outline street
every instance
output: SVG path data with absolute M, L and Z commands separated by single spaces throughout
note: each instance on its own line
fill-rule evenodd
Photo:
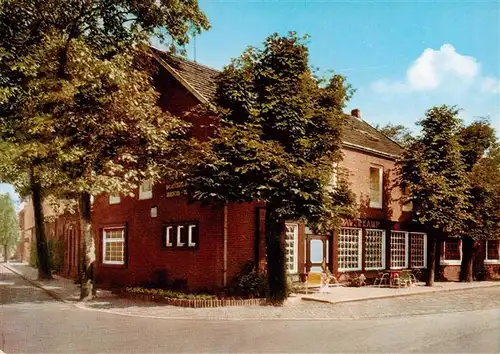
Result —
M 495 300 L 499 298 L 500 288 L 480 289 L 456 292 L 446 294 L 447 300 L 451 297 L 463 298 L 471 295 L 479 301 L 460 312 L 455 309 L 450 313 L 446 305 L 455 301 L 443 302 L 439 307 L 439 301 L 433 301 L 434 313 L 418 315 L 388 316 L 384 314 L 359 319 L 303 320 L 299 318 L 292 320 L 222 320 L 190 319 L 181 320 L 146 318 L 119 315 L 77 308 L 73 304 L 63 303 L 52 298 L 42 290 L 35 287 L 20 277 L 4 270 L 0 275 L 0 335 L 0 349 L 6 353 L 87 353 L 216 352 L 408 352 L 499 353 L 500 308 Z M 405 303 L 405 297 L 386 300 L 376 300 L 369 302 L 382 310 L 388 300 L 398 306 Z M 434 294 L 417 296 L 424 299 L 439 296 Z M 411 306 L 425 306 L 425 301 L 420 300 Z M 355 311 L 357 305 L 343 304 Z M 301 304 L 297 306 L 319 306 L 315 304 Z

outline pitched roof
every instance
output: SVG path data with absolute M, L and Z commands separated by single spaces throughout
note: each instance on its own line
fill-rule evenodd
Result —
M 167 70 L 197 98 L 201 103 L 208 103 L 214 98 L 216 90 L 215 78 L 221 72 L 219 71 L 186 59 L 170 55 L 157 49 L 152 48 L 153 55 L 160 63 L 163 67 Z M 384 135 L 366 122 L 358 118 L 348 115 L 346 121 L 343 131 L 343 142 L 346 147 L 369 152 L 391 158 L 394 158 L 402 152 L 402 148 L 396 143 Z
M 401 146 L 392 140 L 363 120 L 359 118 L 350 115 L 346 115 L 346 120 L 343 129 L 343 141 L 345 146 L 375 153 L 381 153 L 389 157 L 394 158 L 402 153 L 403 150 Z
M 215 80 L 220 71 L 208 67 L 186 59 L 171 55 L 153 48 L 153 53 L 163 66 L 191 92 L 196 97 L 202 102 L 206 103 L 212 100 L 215 94 L 216 89 Z

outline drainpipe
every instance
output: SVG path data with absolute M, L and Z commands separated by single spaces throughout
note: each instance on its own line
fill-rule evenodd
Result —
M 224 205 L 224 219 L 223 224 L 224 222 L 223 231 L 224 242 L 223 257 L 223 286 L 226 287 L 227 285 L 227 253 L 228 225 L 228 218 L 227 205 L 228 204 Z

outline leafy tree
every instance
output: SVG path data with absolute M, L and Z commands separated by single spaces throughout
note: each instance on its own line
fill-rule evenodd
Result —
M 406 127 L 402 125 L 394 125 L 389 123 L 384 126 L 377 125 L 375 128 L 391 139 L 396 142 L 403 147 L 406 147 L 410 145 L 412 141 L 412 136 L 410 130 Z
M 338 223 L 340 214 L 350 209 L 340 207 L 340 203 L 349 203 L 354 200 L 343 182 L 336 188 L 327 188 L 333 172 L 334 163 L 341 159 L 341 127 L 344 117 L 342 110 L 352 91 L 342 76 L 335 75 L 328 82 L 314 78 L 308 66 L 308 50 L 304 40 L 292 32 L 286 38 L 275 34 L 266 39 L 262 49 L 249 48 L 222 71 L 219 77 L 214 109 L 219 125 L 216 136 L 205 145 L 206 155 L 188 178 L 188 191 L 194 200 L 210 203 L 218 203 L 262 201 L 266 203 L 266 235 L 267 265 L 270 300 L 280 304 L 286 297 L 286 278 L 283 241 L 284 223 L 288 220 L 302 220 L 327 233 Z
M 460 144 L 462 145 L 462 159 L 469 176 L 470 205 L 468 211 L 471 216 L 465 224 L 462 239 L 462 258 L 460 280 L 471 282 L 473 278 L 473 262 L 476 255 L 477 247 L 475 247 L 476 241 L 499 238 L 500 228 L 500 157 L 498 143 L 496 143 L 495 132 L 487 120 L 481 120 L 461 129 L 459 133 Z
M 0 245 L 3 246 L 4 262 L 8 262 L 8 255 L 12 247 L 15 246 L 19 239 L 19 228 L 15 208 L 8 194 L 0 194 Z
M 454 235 L 460 235 L 465 221 L 469 219 L 468 209 L 469 205 L 467 177 L 461 154 L 461 147 L 459 143 L 459 133 L 462 126 L 461 121 L 458 117 L 458 108 L 443 105 L 434 107 L 427 111 L 424 118 L 418 122 L 422 129 L 422 135 L 418 137 L 406 148 L 397 164 L 400 180 L 403 187 L 408 187 L 410 194 L 409 201 L 413 201 L 414 211 L 414 219 L 428 229 L 431 249 L 429 260 L 429 277 L 426 284 L 432 286 L 434 282 L 437 236 L 446 233 Z
M 180 120 L 161 112 L 156 105 L 157 95 L 152 87 L 145 52 L 150 37 L 156 35 L 169 42 L 172 49 L 186 45 L 191 30 L 198 32 L 208 28 L 207 18 L 200 11 L 196 1 L 159 1 L 49 0 L 42 2 L 34 0 L 5 0 L 0 3 L 0 31 L 4 34 L 0 40 L 0 132 L 2 140 L 9 143 L 1 146 L 3 179 L 13 183 L 22 191 L 31 190 L 35 207 L 36 231 L 40 278 L 50 278 L 47 246 L 43 229 L 42 201 L 44 196 L 52 193 L 77 199 L 84 238 L 85 258 L 84 264 L 85 274 L 82 284 L 82 299 L 92 295 L 91 265 L 95 258 L 90 217 L 90 193 L 111 192 L 129 192 L 142 179 L 159 177 L 159 169 L 168 169 L 172 164 L 167 156 L 179 156 L 177 149 L 187 146 L 174 140 L 183 138 L 186 127 Z

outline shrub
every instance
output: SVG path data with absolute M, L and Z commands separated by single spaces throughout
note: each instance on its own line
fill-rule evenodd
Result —
M 149 289 L 141 287 L 127 287 L 126 290 L 128 292 L 138 294 L 145 294 L 157 296 L 161 296 L 167 299 L 187 299 L 208 300 L 215 300 L 217 296 L 209 294 L 190 294 L 168 290 L 160 289 Z
M 265 297 L 266 293 L 266 282 L 265 275 L 258 272 L 257 268 L 254 263 L 255 262 L 250 261 L 243 264 L 239 273 L 232 281 L 230 286 L 228 289 L 228 295 L 233 296 L 239 296 L 247 298 L 252 298 Z

